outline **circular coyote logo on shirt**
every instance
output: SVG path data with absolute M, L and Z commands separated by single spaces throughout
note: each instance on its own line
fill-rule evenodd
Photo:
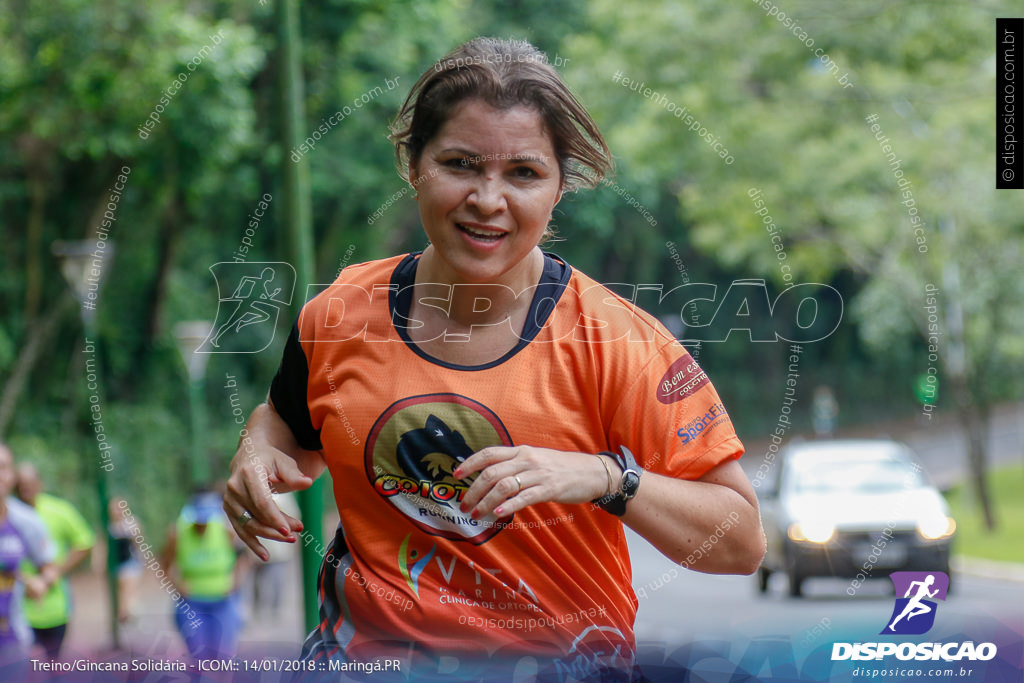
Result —
M 451 473 L 474 453 L 487 446 L 513 445 L 507 430 L 494 413 L 482 404 L 457 394 L 430 394 L 403 399 L 393 404 L 378 417 L 366 441 L 364 458 L 367 477 L 377 492 L 424 532 L 446 538 L 480 544 L 497 534 L 512 519 L 499 520 L 492 515 L 476 520 L 460 512 L 459 505 L 477 475 L 460 480 Z

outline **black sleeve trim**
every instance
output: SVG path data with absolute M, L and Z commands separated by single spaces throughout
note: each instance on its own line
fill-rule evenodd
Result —
M 276 411 L 290 428 L 299 445 L 306 450 L 319 450 L 323 448 L 320 438 L 320 431 L 313 427 L 307 399 L 309 373 L 307 360 L 299 341 L 298 323 L 295 323 L 290 333 L 283 354 L 282 361 L 270 387 L 270 398 Z

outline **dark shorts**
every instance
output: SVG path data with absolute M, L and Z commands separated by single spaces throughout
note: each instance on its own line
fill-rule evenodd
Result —
M 44 648 L 47 656 L 51 659 L 56 659 L 59 655 L 62 644 L 65 637 L 67 625 L 65 624 L 59 626 L 48 628 L 33 628 L 35 642 Z

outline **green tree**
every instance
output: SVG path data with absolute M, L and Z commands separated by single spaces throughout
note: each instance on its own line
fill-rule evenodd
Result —
M 993 81 L 991 30 L 994 18 L 1013 9 L 1007 2 L 976 6 L 894 5 L 882 2 L 828 8 L 796 2 L 775 4 L 790 20 L 789 26 L 755 2 L 725 7 L 717 3 L 645 3 L 645 11 L 631 19 L 619 15 L 613 2 L 596 2 L 591 6 L 596 33 L 569 41 L 588 56 L 592 89 L 607 92 L 602 104 L 608 116 L 629 121 L 617 128 L 619 149 L 632 164 L 653 169 L 656 177 L 676 177 L 679 213 L 692 223 L 693 242 L 702 252 L 727 267 L 746 267 L 781 285 L 784 274 L 751 197 L 757 189 L 781 232 L 788 265 L 799 280 L 829 282 L 849 272 L 858 282 L 851 304 L 862 337 L 879 355 L 915 331 L 927 342 L 918 346 L 909 375 L 923 373 L 929 335 L 924 285 L 941 288 L 939 356 L 945 382 L 967 436 L 971 481 L 990 528 L 996 523 L 985 484 L 987 415 L 993 399 L 1018 394 L 1023 314 L 1017 270 L 1023 228 L 1020 193 L 994 192 L 990 146 Z M 610 75 L 620 70 L 682 106 L 728 148 L 736 163 L 724 164 L 706 142 L 660 104 L 610 83 Z M 671 41 L 651 41 L 652 24 L 676 37 Z M 614 34 L 619 52 L 601 53 L 602 41 Z M 878 124 L 891 149 L 883 149 L 871 124 Z M 897 165 L 887 155 L 896 149 Z

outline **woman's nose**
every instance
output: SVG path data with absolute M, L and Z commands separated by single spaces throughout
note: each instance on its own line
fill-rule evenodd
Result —
M 481 176 L 472 189 L 466 200 L 467 204 L 477 209 L 484 215 L 489 215 L 499 211 L 503 211 L 507 206 L 501 181 L 498 179 Z

